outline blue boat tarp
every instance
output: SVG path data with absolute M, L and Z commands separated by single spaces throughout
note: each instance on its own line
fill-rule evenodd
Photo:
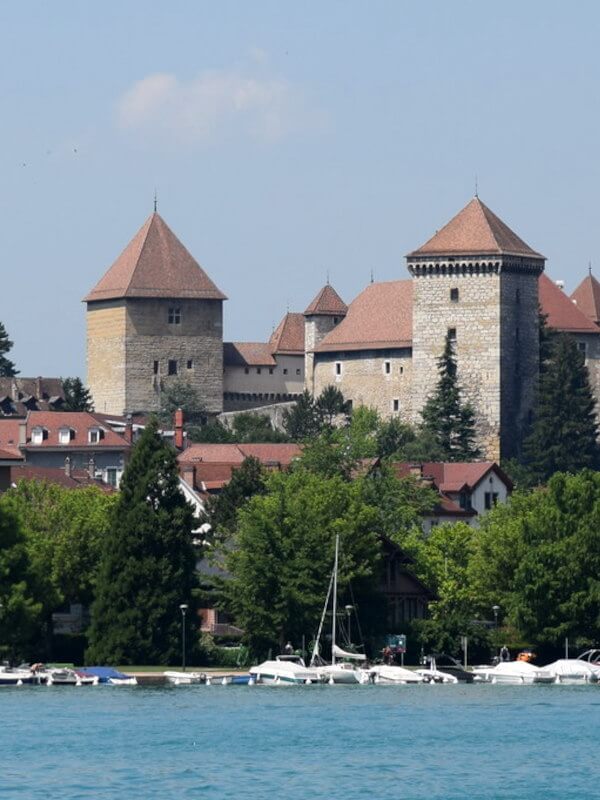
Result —
M 99 677 L 100 683 L 106 683 L 110 678 L 119 679 L 127 679 L 131 677 L 111 667 L 94 666 L 90 667 L 85 667 L 82 671 L 90 675 Z

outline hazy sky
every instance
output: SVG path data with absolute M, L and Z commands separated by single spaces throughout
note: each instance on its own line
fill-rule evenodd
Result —
M 471 199 L 477 174 L 480 197 L 530 245 L 547 255 L 549 273 L 572 289 L 584 275 L 590 258 L 600 274 L 599 173 L 600 3 L 530 2 L 347 0 L 218 0 L 28 2 L 0 5 L 0 219 L 1 251 L 0 316 L 15 343 L 12 355 L 23 375 L 85 375 L 85 306 L 80 302 L 149 215 L 156 186 L 160 213 L 229 299 L 225 306 L 225 339 L 265 340 L 286 309 L 302 311 L 329 276 L 346 302 L 368 283 L 372 268 L 377 281 L 406 277 L 404 258 Z

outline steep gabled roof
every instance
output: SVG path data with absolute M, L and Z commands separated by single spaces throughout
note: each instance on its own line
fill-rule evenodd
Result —
M 296 312 L 287 312 L 271 336 L 269 342 L 270 349 L 273 354 L 291 354 L 293 355 L 304 354 L 304 341 L 305 337 L 304 322 L 304 315 Z
M 571 299 L 584 314 L 596 324 L 600 324 L 600 282 L 592 275 L 590 270 L 590 273 L 579 285 L 571 295 Z
M 553 329 L 573 333 L 600 333 L 600 328 L 571 300 L 569 296 L 546 275 L 542 274 L 539 278 L 539 302 L 542 312 L 547 315 L 547 325 Z
M 224 300 L 225 296 L 212 281 L 156 211 L 151 215 L 114 263 L 83 301 L 87 302 L 123 298 L 186 298 Z
M 532 249 L 519 237 L 476 196 L 464 208 L 430 239 L 418 249 L 410 253 L 407 257 L 446 255 L 499 255 L 503 254 L 530 257 L 540 259 L 545 257 Z
M 347 313 L 348 308 L 333 287 L 328 282 L 320 291 L 306 309 L 304 313 L 305 316 L 320 315 L 333 315 L 342 316 Z
M 411 346 L 412 338 L 412 315 L 413 291 L 411 279 L 371 284 L 364 289 L 349 306 L 347 315 L 321 342 L 315 349 L 316 352 L 349 351 L 369 349 L 385 349 Z

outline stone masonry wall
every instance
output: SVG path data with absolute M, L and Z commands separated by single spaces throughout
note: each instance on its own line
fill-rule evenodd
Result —
M 537 274 L 503 270 L 500 275 L 501 289 L 501 457 L 516 457 L 522 442 L 523 432 L 535 403 L 535 395 L 539 374 L 539 303 Z
M 136 299 L 127 301 L 126 374 L 125 411 L 148 411 L 157 410 L 160 406 L 161 386 L 180 380 L 188 382 L 198 393 L 210 413 L 221 413 L 223 406 L 223 365 L 222 302 L 213 300 Z M 177 324 L 168 324 L 169 308 L 179 308 L 181 322 Z M 177 375 L 168 375 L 168 364 L 170 360 L 177 361 Z M 154 361 L 158 362 L 158 372 L 154 372 Z
M 500 276 L 491 270 L 480 274 L 421 274 L 413 276 L 413 364 L 412 417 L 417 425 L 420 421 L 420 412 L 430 394 L 434 391 L 438 378 L 437 361 L 443 350 L 447 331 L 453 327 L 456 331 L 455 353 L 457 358 L 458 379 L 463 392 L 463 400 L 473 405 L 477 418 L 477 442 L 486 458 L 497 461 L 500 456 L 501 399 L 500 394 Z M 451 289 L 458 289 L 458 301 L 451 301 Z
M 323 339 L 336 325 L 335 319 L 341 320 L 343 317 L 335 318 L 333 316 L 319 315 L 305 317 L 305 388 L 313 395 L 320 393 L 315 390 L 315 380 L 314 371 L 315 355 L 313 351 L 320 343 Z
M 346 399 L 352 401 L 354 408 L 363 405 L 376 409 L 384 419 L 398 414 L 403 420 L 410 422 L 412 415 L 411 399 L 412 373 L 412 362 L 410 348 L 385 351 L 374 350 L 339 353 L 317 353 L 315 357 L 314 374 L 314 394 L 318 395 L 327 385 L 333 385 L 340 389 Z M 336 374 L 336 363 L 341 363 L 341 375 Z M 398 410 L 394 412 L 394 401 L 398 401 Z M 390 372 L 386 372 L 386 361 L 390 366 Z
M 124 301 L 116 300 L 88 304 L 87 316 L 87 384 L 92 396 L 95 410 L 102 413 L 122 414 L 125 408 L 125 349 L 126 311 Z

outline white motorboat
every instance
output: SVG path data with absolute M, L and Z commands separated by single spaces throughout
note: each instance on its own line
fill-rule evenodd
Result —
M 416 671 L 411 670 L 395 665 L 381 664 L 370 667 L 369 671 L 372 681 L 377 684 L 411 684 L 424 683 L 424 678 Z
M 0 686 L 19 686 L 32 683 L 34 677 L 32 673 L 29 669 L 19 668 L 15 668 L 0 666 Z
M 578 656 L 577 660 L 580 660 L 590 664 L 594 669 L 600 677 L 600 649 L 590 649 Z
M 548 671 L 537 667 L 530 663 L 523 661 L 512 661 L 510 662 L 502 662 L 493 667 L 489 666 L 477 667 L 473 668 L 473 673 L 482 681 L 496 684 L 500 683 L 507 684 L 516 684 L 553 683 L 555 680 L 554 675 Z
M 550 672 L 554 677 L 556 683 L 574 684 L 589 683 L 596 683 L 600 678 L 600 667 L 584 660 L 578 659 L 566 659 L 560 659 L 544 667 L 544 670 Z
M 70 685 L 74 686 L 95 685 L 99 685 L 99 680 L 98 676 L 86 675 L 86 674 L 70 668 L 46 668 L 45 670 L 41 670 L 37 673 L 41 682 L 45 682 L 47 686 L 60 685 Z
M 249 672 L 253 680 L 258 684 L 283 685 L 302 685 L 323 682 L 324 678 L 318 669 L 312 668 L 307 668 L 302 658 L 295 655 L 279 655 L 273 660 L 268 660 L 250 668 Z
M 189 672 L 187 671 L 164 671 L 164 675 L 168 683 L 176 686 L 181 685 L 187 685 L 198 684 L 207 682 L 206 674 L 194 671 Z

